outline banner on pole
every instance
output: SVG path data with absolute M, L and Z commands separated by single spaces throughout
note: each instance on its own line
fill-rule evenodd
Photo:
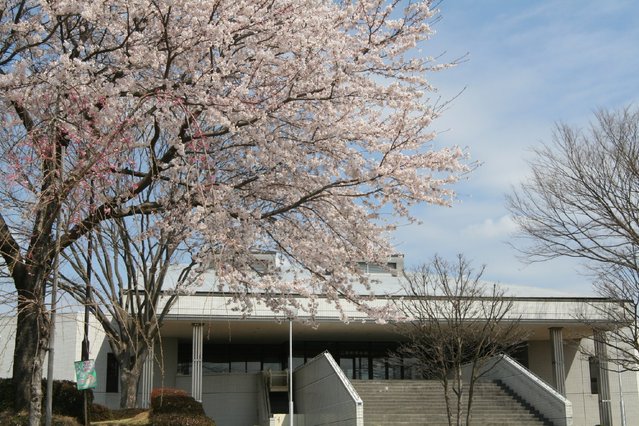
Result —
M 97 378 L 95 368 L 95 360 L 91 359 L 91 360 L 82 361 L 78 361 L 74 362 L 76 376 L 77 388 L 79 390 L 91 389 L 96 387 L 97 383 Z

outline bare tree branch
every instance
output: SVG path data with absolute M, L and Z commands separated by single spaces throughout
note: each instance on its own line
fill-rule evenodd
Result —
M 474 385 L 481 375 L 482 366 L 491 358 L 501 353 L 511 351 L 523 342 L 525 335 L 519 326 L 519 318 L 512 316 L 513 303 L 495 284 L 491 285 L 481 281 L 485 267 L 476 270 L 461 254 L 452 262 L 448 262 L 437 256 L 428 264 L 423 265 L 413 272 L 406 274 L 405 283 L 406 297 L 397 302 L 398 309 L 406 320 L 397 324 L 397 329 L 410 340 L 398 349 L 399 358 L 414 360 L 414 367 L 423 378 L 436 379 L 443 384 L 449 425 L 470 425 Z M 466 364 L 470 370 L 468 383 L 464 383 L 463 369 Z M 455 397 L 451 400 L 451 391 Z M 461 399 L 466 401 L 465 407 Z
M 531 164 L 532 178 L 515 190 L 508 200 L 510 210 L 520 227 L 519 237 L 526 243 L 517 247 L 529 261 L 541 261 L 563 256 L 582 259 L 595 279 L 595 289 L 602 296 L 620 302 L 593 307 L 606 310 L 600 313 L 608 317 L 616 326 L 602 330 L 600 325 L 592 324 L 594 330 L 609 332 L 608 344 L 615 362 L 627 369 L 639 370 L 636 306 L 639 302 L 639 147 L 639 109 L 630 107 L 615 112 L 600 110 L 588 129 L 576 129 L 564 124 L 556 125 L 553 143 L 535 151 L 535 157 Z

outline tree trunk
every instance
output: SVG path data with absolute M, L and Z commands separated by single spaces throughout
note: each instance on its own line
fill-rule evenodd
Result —
M 137 390 L 139 378 L 139 374 L 137 375 L 128 370 L 122 369 L 120 376 L 121 391 L 120 400 L 120 408 L 136 408 L 137 400 Z
M 449 384 L 448 380 L 445 376 L 443 380 L 442 378 L 444 389 L 444 395 L 447 414 L 448 422 L 449 426 L 453 426 L 452 410 L 450 397 L 449 392 Z
M 472 417 L 472 412 L 473 392 L 474 384 L 470 384 L 469 386 L 468 399 L 467 397 L 468 400 L 466 408 L 466 426 L 470 426 L 471 425 Z
M 124 355 L 119 357 L 120 363 L 120 386 L 121 390 L 120 401 L 120 408 L 136 408 L 137 402 L 137 398 L 138 384 L 142 373 L 145 356 L 131 356 L 127 353 Z
M 455 375 L 456 373 L 456 380 L 455 378 L 457 390 L 456 412 L 457 418 L 457 426 L 463 426 L 463 418 L 462 411 L 463 403 L 462 405 L 463 391 L 462 370 L 461 365 L 457 365 Z
M 469 381 L 468 386 L 468 392 L 466 412 L 466 426 L 470 426 L 472 419 L 472 407 L 474 396 L 474 389 L 477 379 L 477 363 L 473 362 Z
M 42 291 L 36 279 L 30 278 L 28 273 L 25 276 L 15 280 L 18 296 L 18 309 L 13 366 L 13 379 L 16 388 L 15 401 L 15 410 L 20 411 L 29 410 L 29 424 L 33 426 L 39 426 L 42 414 L 42 377 L 44 356 L 48 348 L 49 334 L 49 319 L 43 306 Z

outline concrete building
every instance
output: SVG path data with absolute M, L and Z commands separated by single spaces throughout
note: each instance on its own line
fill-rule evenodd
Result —
M 289 322 L 258 303 L 250 317 L 242 318 L 232 310 L 233 303 L 227 294 L 204 290 L 179 298 L 170 311 L 162 328 L 162 339 L 154 346 L 154 359 L 149 358 L 139 388 L 139 404 L 147 404 L 152 387 L 172 387 L 184 389 L 203 402 L 206 412 L 221 426 L 273 425 L 284 418 L 272 414 L 288 412 L 288 380 L 285 372 L 289 366 Z M 529 336 L 524 349 L 494 367 L 486 377 L 486 381 L 497 381 L 547 420 L 557 425 L 639 424 L 639 382 L 636 372 L 617 372 L 616 367 L 583 354 L 581 348 L 592 347 L 592 331 L 577 318 L 585 315 L 592 321 L 606 322 L 594 305 L 612 303 L 602 299 L 556 294 L 548 295 L 548 291 L 512 286 L 509 291 L 514 302 L 512 317 L 518 318 Z M 378 384 L 384 381 L 379 392 L 389 391 L 391 384 L 419 382 L 408 362 L 402 364 L 388 362 L 388 351 L 396 347 L 400 338 L 391 325 L 376 324 L 349 304 L 345 307 L 352 321 L 343 323 L 333 306 L 320 299 L 316 326 L 306 325 L 303 317 L 292 324 L 293 352 L 293 394 L 297 425 L 374 425 L 372 414 L 375 403 L 361 396 L 365 388 L 365 381 Z M 91 357 L 96 359 L 98 386 L 95 390 L 95 402 L 116 408 L 119 402 L 118 367 L 98 323 L 91 319 Z M 80 359 L 83 313 L 58 315 L 55 366 L 56 378 L 74 380 L 73 361 Z M 0 375 L 10 377 L 15 318 L 0 318 Z M 401 279 L 399 274 L 380 270 L 370 272 L 383 288 L 389 289 Z M 605 346 L 598 345 L 594 353 L 604 358 Z M 386 299 L 380 298 L 375 303 L 386 303 Z

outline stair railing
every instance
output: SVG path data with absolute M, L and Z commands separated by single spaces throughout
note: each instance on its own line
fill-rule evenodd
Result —
M 294 382 L 295 399 L 299 413 L 304 415 L 305 426 L 326 426 L 340 424 L 347 424 L 357 426 L 364 426 L 363 402 L 357 392 L 329 352 L 325 351 L 295 370 Z
M 536 375 L 506 354 L 502 354 L 492 358 L 480 367 L 481 380 L 500 381 L 541 414 L 557 426 L 572 426 L 572 405 L 570 401 Z

